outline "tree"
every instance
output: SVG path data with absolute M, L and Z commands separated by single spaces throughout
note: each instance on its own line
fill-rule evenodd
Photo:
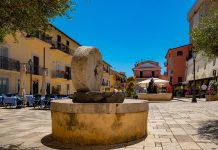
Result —
M 192 42 L 194 47 L 197 52 L 201 52 L 207 56 L 210 57 L 217 57 L 218 55 L 218 9 L 216 5 L 212 5 L 211 8 L 207 14 L 208 15 L 203 16 L 197 26 L 193 28 L 191 35 Z
M 16 35 L 14 34 L 18 31 L 23 32 L 28 34 L 36 32 L 40 30 L 45 31 L 49 28 L 50 22 L 52 18 L 59 16 L 65 16 L 69 17 L 67 10 L 71 10 L 70 8 L 75 5 L 69 0 L 2 0 L 0 3 L 0 42 L 2 42 L 3 41 L 5 36 L 9 34 Z
M 134 91 L 135 79 L 134 77 L 131 77 L 127 78 L 127 84 L 126 93 L 127 97 L 130 97 L 134 95 Z

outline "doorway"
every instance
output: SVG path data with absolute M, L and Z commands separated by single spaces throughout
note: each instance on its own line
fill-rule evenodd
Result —
M 51 94 L 50 89 L 50 83 L 47 83 L 46 93 L 49 95 Z
M 65 79 L 70 80 L 71 78 L 71 68 L 67 66 L 65 68 Z
M 33 92 L 34 96 L 36 94 L 38 94 L 39 86 L 38 80 L 34 80 L 36 81 L 33 81 Z

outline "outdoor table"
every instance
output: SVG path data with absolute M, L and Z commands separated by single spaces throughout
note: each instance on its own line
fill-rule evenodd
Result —
M 15 106 L 17 106 L 17 97 L 15 96 L 11 96 L 13 97 L 4 97 L 3 104 L 9 104 Z
M 27 100 L 28 104 L 28 106 L 33 106 L 34 100 L 35 100 L 33 96 L 34 95 L 26 95 Z

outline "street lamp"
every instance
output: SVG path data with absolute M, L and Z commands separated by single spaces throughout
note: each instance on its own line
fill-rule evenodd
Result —
M 192 50 L 193 64 L 193 77 L 194 83 L 193 92 L 192 103 L 196 103 L 197 102 L 196 95 L 196 86 L 195 73 L 195 65 L 196 55 L 197 55 L 196 51 Z
M 32 95 L 32 67 L 33 63 L 31 59 L 29 59 L 28 63 L 29 67 L 30 71 L 29 69 L 30 73 L 30 95 Z

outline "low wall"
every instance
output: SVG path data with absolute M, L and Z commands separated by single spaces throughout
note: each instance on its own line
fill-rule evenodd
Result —
M 131 141 L 139 139 L 145 137 L 147 134 L 147 123 L 148 107 L 148 103 L 143 101 L 137 100 L 125 100 L 124 103 L 72 103 L 72 100 L 62 100 L 58 101 L 53 101 L 51 104 L 52 128 L 52 132 L 53 138 L 63 143 L 69 144 L 88 145 L 105 145 L 122 143 Z
M 185 95 L 185 98 L 192 98 L 194 96 L 192 95 Z
M 206 101 L 218 101 L 218 95 L 206 95 L 205 98 L 206 96 Z
M 138 99 L 141 99 L 151 101 L 170 101 L 172 98 L 172 93 L 161 93 L 155 94 L 141 93 L 136 94 L 138 95 Z

